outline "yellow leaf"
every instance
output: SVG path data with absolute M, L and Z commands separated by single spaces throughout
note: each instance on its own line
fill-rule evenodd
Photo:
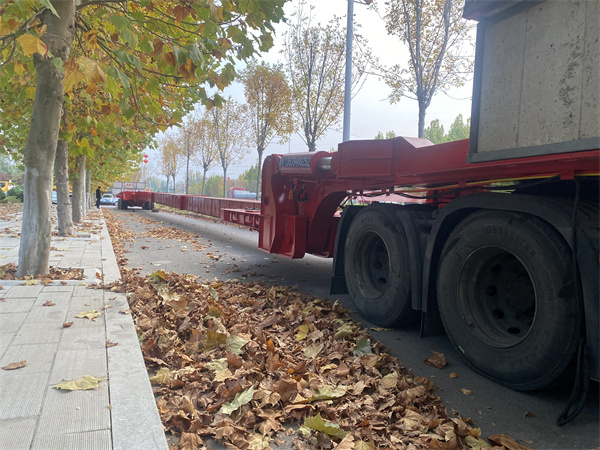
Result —
M 106 76 L 96 61 L 94 61 L 88 58 L 82 57 L 78 61 L 86 80 L 90 83 L 95 83 L 102 82 L 106 81 Z
M 151 384 L 168 385 L 170 384 L 171 380 L 171 375 L 169 369 L 165 367 L 164 367 L 159 370 L 155 376 L 149 378 Z
M 299 332 L 295 335 L 295 339 L 299 341 L 304 340 L 307 336 L 309 329 L 307 325 L 302 325 L 298 327 Z
M 46 44 L 37 37 L 30 34 L 22 34 L 17 40 L 21 46 L 23 51 L 26 56 L 31 56 L 36 53 L 46 56 L 48 52 L 48 48 Z
M 72 71 L 67 70 L 67 72 L 63 81 L 65 92 L 69 91 L 76 85 L 85 80 L 85 75 L 81 71 L 77 69 L 78 70 L 70 70 Z
M 101 313 L 95 310 L 92 310 L 88 311 L 84 311 L 75 316 L 77 318 L 87 318 L 93 321 L 96 321 L 96 317 L 97 317 L 102 314 Z
M 473 392 L 467 389 L 461 389 L 461 392 L 465 395 L 471 395 L 472 393 Z
M 99 387 L 99 381 L 106 377 L 96 377 L 88 375 L 84 375 L 83 377 L 78 380 L 74 380 L 64 381 L 60 383 L 52 386 L 57 389 L 73 391 L 74 390 L 90 390 Z
M 25 74 L 26 69 L 27 69 L 25 65 L 19 62 L 15 62 L 14 66 L 14 70 L 17 75 L 22 76 L 24 72 Z

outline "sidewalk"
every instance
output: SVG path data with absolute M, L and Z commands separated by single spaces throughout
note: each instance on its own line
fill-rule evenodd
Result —
M 156 406 L 131 316 L 119 312 L 129 310 L 125 295 L 98 289 L 88 289 L 87 285 L 99 282 L 97 275 L 103 276 L 105 284 L 120 278 L 113 249 L 101 210 L 92 209 L 86 218 L 86 222 L 74 238 L 52 237 L 50 263 L 52 267 L 84 269 L 85 280 L 55 281 L 47 285 L 37 284 L 27 285 L 22 281 L 0 281 L 0 367 L 25 360 L 27 366 L 14 370 L 0 370 L 0 449 L 52 449 L 95 450 L 168 449 L 167 444 Z M 7 221 L 0 220 L 0 265 L 18 262 L 22 214 L 16 214 Z M 76 380 L 86 375 L 103 378 L 98 389 L 68 391 L 52 388 L 64 380 Z M 101 313 L 94 321 L 74 317 L 80 312 L 95 310 Z M 64 328 L 63 322 L 73 322 L 72 327 Z M 107 349 L 107 340 L 118 344 Z M 49 300 L 54 306 L 43 306 Z

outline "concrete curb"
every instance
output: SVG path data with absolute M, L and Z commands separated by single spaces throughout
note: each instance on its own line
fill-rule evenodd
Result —
M 104 306 L 111 306 L 105 310 L 106 332 L 107 340 L 119 344 L 106 349 L 109 379 L 109 395 L 111 406 L 111 425 L 114 450 L 153 449 L 161 449 L 168 450 L 168 446 L 141 351 L 131 315 L 122 313 L 130 309 L 125 295 L 104 291 Z M 103 274 L 106 285 L 121 278 L 109 233 L 103 219 L 101 235 Z

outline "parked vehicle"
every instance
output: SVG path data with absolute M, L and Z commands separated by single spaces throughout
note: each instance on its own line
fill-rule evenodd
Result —
M 103 205 L 116 205 L 117 203 L 117 198 L 112 194 L 103 194 L 103 195 L 100 200 L 100 204 Z
M 378 326 L 396 326 L 420 319 L 424 336 L 444 329 L 459 352 L 476 372 L 515 390 L 535 390 L 560 382 L 576 363 L 577 387 L 600 378 L 599 287 L 598 281 L 600 244 L 599 227 L 600 153 L 599 92 L 590 80 L 600 81 L 600 66 L 593 36 L 571 31 L 592 28 L 600 6 L 596 2 L 495 2 L 471 0 L 467 2 L 468 15 L 479 19 L 471 139 L 435 145 L 425 139 L 402 137 L 386 140 L 349 141 L 339 144 L 337 152 L 325 152 L 271 155 L 264 159 L 261 202 L 146 192 L 122 192 L 122 207 L 136 205 L 148 208 L 156 203 L 213 216 L 257 229 L 259 249 L 291 258 L 302 258 L 306 253 L 333 258 L 332 294 L 349 293 L 360 315 Z M 350 205 L 347 200 L 403 196 L 412 202 Z M 585 71 L 586 77 L 572 75 L 573 66 Z M 582 48 L 581 52 L 558 53 L 557 49 Z M 566 102 L 564 92 L 582 92 Z M 564 58 L 578 59 L 565 65 Z M 546 27 L 550 16 L 553 27 Z

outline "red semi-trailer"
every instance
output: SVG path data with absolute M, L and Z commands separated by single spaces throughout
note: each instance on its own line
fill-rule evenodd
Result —
M 349 293 L 360 315 L 376 325 L 393 326 L 421 319 L 423 334 L 434 332 L 442 324 L 451 341 L 474 370 L 517 391 L 538 389 L 560 381 L 576 361 L 578 380 L 600 379 L 599 286 L 600 93 L 598 30 L 599 6 L 597 2 L 514 2 L 467 0 L 465 14 L 479 20 L 470 140 L 434 145 L 425 139 L 409 138 L 344 142 L 333 152 L 270 155 L 264 161 L 261 202 L 142 192 L 123 193 L 122 203 L 150 208 L 157 203 L 211 215 L 257 229 L 260 249 L 291 258 L 300 258 L 307 253 L 333 258 L 332 294 Z M 352 198 L 366 199 L 374 197 L 380 202 L 357 206 L 348 203 Z

